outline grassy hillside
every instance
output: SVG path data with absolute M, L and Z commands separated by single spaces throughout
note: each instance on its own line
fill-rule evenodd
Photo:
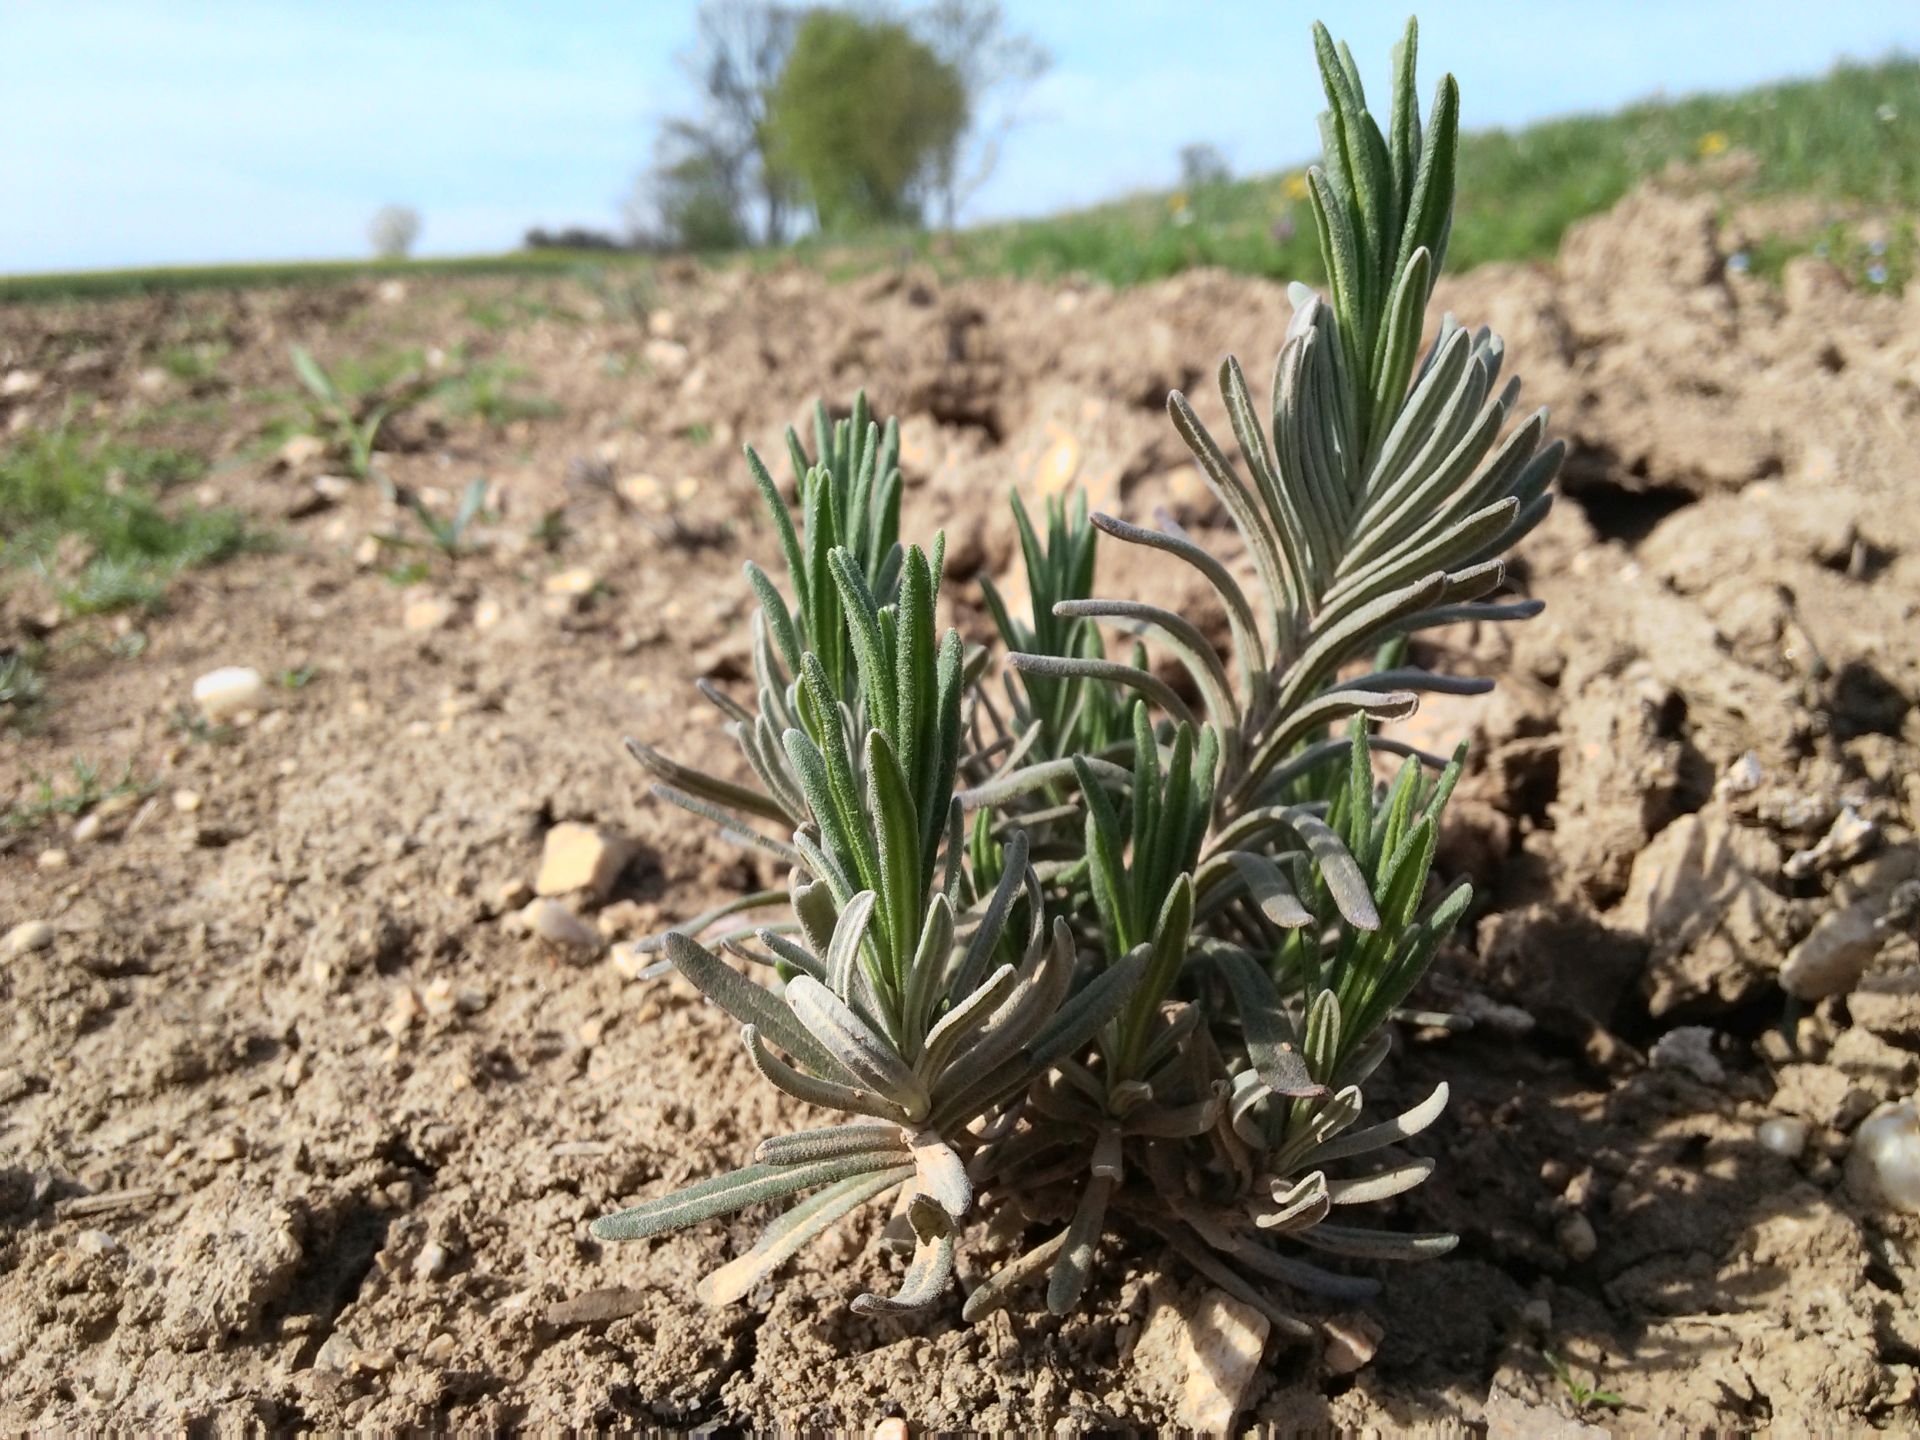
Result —
M 1900 217 L 1880 239 L 1863 240 L 1844 224 L 1760 247 L 1756 266 L 1777 265 L 1796 248 L 1824 244 L 1875 283 L 1900 284 L 1914 267 L 1914 213 L 1920 210 L 1920 61 L 1897 60 L 1837 69 L 1827 76 L 1736 93 L 1641 103 L 1609 115 L 1568 117 L 1512 131 L 1478 131 L 1462 137 L 1459 202 L 1448 261 L 1450 268 L 1551 255 L 1569 224 L 1611 206 L 1638 181 L 1674 163 L 1736 152 L 1752 157 L 1751 171 L 1738 182 L 1742 198 L 1806 193 L 1846 210 Z M 1300 170 L 1212 186 L 1195 194 L 1152 193 L 1058 216 L 979 227 L 951 237 L 899 232 L 846 241 L 803 241 L 797 252 L 831 270 L 866 270 L 909 252 L 966 272 L 1048 276 L 1081 273 L 1117 284 L 1140 283 L 1204 264 L 1275 277 L 1317 278 L 1318 258 Z M 640 257 L 542 252 L 403 262 L 332 262 L 156 269 L 0 278 L 0 303 L 170 289 L 320 282 L 385 274 L 556 273 L 577 265 L 644 264 Z
M 1920 63 L 1904 60 L 1837 70 L 1826 77 L 1736 93 L 1638 104 L 1610 115 L 1569 117 L 1514 130 L 1467 133 L 1461 141 L 1459 204 L 1447 262 L 1451 268 L 1552 255 L 1570 223 L 1610 207 L 1636 183 L 1673 163 L 1738 151 L 1753 156 L 1752 174 L 1740 183 L 1745 195 L 1808 194 L 1879 212 L 1920 210 Z M 1317 249 L 1301 171 L 1223 184 L 1200 194 L 1151 193 L 1089 210 L 977 229 L 958 237 L 956 251 L 970 269 L 1040 276 L 1084 272 L 1118 284 L 1137 283 L 1203 264 L 1276 277 L 1318 278 Z

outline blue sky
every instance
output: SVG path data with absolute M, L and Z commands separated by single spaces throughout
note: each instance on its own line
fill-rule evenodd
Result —
M 673 58 L 691 36 L 694 0 L 547 0 L 516 4 L 373 0 L 0 0 L 0 88 L 9 121 L 0 137 L 0 272 L 365 254 L 370 216 L 385 202 L 409 203 L 424 216 L 420 252 L 448 254 L 510 249 L 531 224 L 613 227 L 659 121 L 692 100 Z M 1312 156 L 1319 99 L 1306 33 L 1314 14 L 1329 13 L 1370 74 L 1382 74 L 1406 5 L 1278 0 L 1007 0 L 1015 22 L 1053 50 L 1056 67 L 1027 98 L 1025 124 L 966 218 L 1041 213 L 1171 181 L 1179 145 L 1209 140 L 1243 173 L 1277 168 Z M 1455 0 L 1423 6 L 1423 91 L 1444 66 L 1460 77 L 1468 126 L 1506 125 L 1643 98 L 1815 73 L 1839 58 L 1920 51 L 1920 4 L 1905 0 L 1813 4 L 1792 0 L 1588 0 Z

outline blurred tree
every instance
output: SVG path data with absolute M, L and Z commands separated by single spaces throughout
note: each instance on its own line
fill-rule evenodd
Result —
M 967 100 L 967 122 L 935 156 L 931 187 L 939 199 L 943 227 L 953 230 L 960 209 L 994 172 L 1007 134 L 1022 120 L 1018 104 L 1029 89 L 1052 65 L 1052 54 L 1031 36 L 1010 33 L 1000 0 L 934 0 L 913 15 L 914 30 L 960 77 Z
M 772 94 L 767 119 L 770 158 L 776 171 L 803 186 L 823 230 L 867 223 L 919 222 L 922 195 L 937 183 L 939 157 L 952 153 L 969 120 L 968 96 L 963 76 L 904 24 L 882 17 L 820 8 L 803 18 Z
M 1231 181 L 1231 169 L 1223 154 L 1216 146 L 1206 143 L 1194 143 L 1182 147 L 1178 153 L 1180 176 L 1180 189 L 1191 196 L 1217 189 Z
M 771 97 L 788 57 L 804 14 L 800 8 L 767 0 L 704 0 L 697 15 L 695 47 L 680 60 L 705 97 L 705 113 L 698 125 L 713 147 L 728 156 L 743 205 L 750 199 L 759 209 L 761 241 L 769 245 L 782 244 L 793 200 L 791 180 L 768 161 L 768 115 Z
M 370 225 L 369 234 L 376 256 L 382 259 L 405 259 L 410 252 L 422 227 L 419 214 L 409 206 L 389 205 L 377 211 Z
M 749 238 L 743 212 L 741 159 L 738 153 L 695 125 L 670 121 L 656 145 L 656 165 L 643 184 L 645 198 L 651 205 L 653 224 L 650 240 L 660 248 L 701 251 L 728 249 L 745 245 Z M 649 228 L 643 220 L 635 232 L 645 235 Z

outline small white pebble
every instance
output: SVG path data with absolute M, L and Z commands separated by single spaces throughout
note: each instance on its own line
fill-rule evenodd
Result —
M 87 844 L 99 838 L 103 824 L 101 817 L 98 813 L 89 813 L 78 820 L 72 828 L 72 838 L 76 843 Z
M 204 800 L 199 792 L 189 789 L 179 789 L 174 792 L 171 798 L 172 805 L 177 812 L 185 814 L 199 811 Z
M 630 981 L 645 978 L 655 965 L 670 964 L 662 954 L 643 952 L 634 942 L 623 942 L 611 946 L 610 959 L 614 969 L 625 979 Z
M 1748 750 L 1722 774 L 1715 787 L 1721 794 L 1738 796 L 1751 793 L 1759 788 L 1766 778 L 1766 772 L 1756 753 Z
M 1920 1213 L 1920 1101 L 1910 1100 L 1880 1105 L 1857 1130 L 1845 1165 L 1848 1188 L 1861 1199 L 1908 1213 Z
M 1763 1121 L 1757 1128 L 1756 1137 L 1763 1148 L 1785 1159 L 1794 1160 L 1799 1158 L 1805 1149 L 1809 1132 L 1808 1122 L 1796 1116 L 1776 1116 Z
M 417 1253 L 412 1269 L 416 1278 L 425 1281 L 437 1280 L 445 1273 L 450 1258 L 446 1247 L 437 1242 L 430 1241 Z
M 29 920 L 16 925 L 7 932 L 4 941 L 0 941 L 0 954 L 8 958 L 46 948 L 54 942 L 56 932 L 49 922 L 42 920 Z
M 531 902 L 521 914 L 525 926 L 533 935 L 552 944 L 591 953 L 601 949 L 602 941 L 598 934 L 563 904 L 553 899 L 541 898 Z
M 1328 1340 L 1322 1357 L 1329 1373 L 1335 1375 L 1353 1374 L 1372 1361 L 1384 1336 L 1384 1328 L 1370 1317 L 1358 1314 L 1335 1315 L 1324 1322 L 1323 1328 Z
M 43 871 L 64 870 L 71 862 L 70 853 L 64 849 L 53 847 L 42 851 L 36 858 L 36 866 Z
M 220 668 L 202 675 L 192 685 L 192 698 L 208 721 L 217 723 L 228 720 L 243 712 L 260 710 L 267 702 L 267 686 L 259 671 L 250 667 L 231 666 Z
M 555 825 L 546 833 L 541 865 L 533 887 L 536 895 L 553 897 L 581 890 L 603 900 L 635 853 L 634 842 L 609 831 L 577 822 L 567 821 Z
M 453 1014 L 457 1005 L 456 995 L 451 981 L 443 977 L 427 984 L 420 993 L 420 1003 L 428 1016 L 438 1019 L 445 1018 Z

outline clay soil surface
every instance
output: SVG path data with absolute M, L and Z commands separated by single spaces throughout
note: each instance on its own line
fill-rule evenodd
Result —
M 1283 287 L 1205 272 L 1129 292 L 892 272 L 834 286 L 815 274 L 667 271 L 651 289 L 568 281 L 434 281 L 0 310 L 4 431 L 51 426 L 62 412 L 210 458 L 203 499 L 244 510 L 278 545 L 181 578 L 157 615 L 63 620 L 40 582 L 13 575 L 0 602 L 0 640 L 44 644 L 49 699 L 29 726 L 0 736 L 0 802 L 25 804 L 80 757 L 136 787 L 88 816 L 14 827 L 0 843 L 0 919 L 50 921 L 53 943 L 0 961 L 0 1427 L 865 1426 L 894 1415 L 926 1429 L 1140 1428 L 1168 1423 L 1174 1402 L 1133 1352 L 1152 1304 L 1197 1293 L 1193 1275 L 1153 1249 L 1119 1250 L 1082 1314 L 961 1324 L 957 1296 L 924 1324 L 862 1320 L 843 1302 L 899 1265 L 860 1215 L 737 1308 L 702 1309 L 694 1282 L 757 1233 L 753 1216 L 623 1248 L 591 1241 L 591 1217 L 730 1166 L 799 1113 L 756 1081 L 731 1023 L 671 981 L 633 981 L 611 957 L 515 932 L 549 827 L 582 820 L 630 837 L 636 854 L 605 900 L 568 902 L 610 941 L 646 934 L 772 873 L 646 793 L 623 734 L 716 767 L 733 763 L 694 679 L 736 688 L 747 673 L 745 558 L 774 559 L 737 447 L 785 457 L 780 433 L 818 393 L 843 404 L 859 384 L 903 422 L 907 531 L 949 530 L 952 621 L 987 639 L 973 577 L 1014 566 L 1005 491 L 1084 483 L 1100 505 L 1137 520 L 1163 505 L 1214 544 L 1233 545 L 1161 409 L 1176 385 L 1225 433 L 1212 372 L 1230 350 L 1264 373 L 1289 315 Z M 1441 1164 L 1394 1218 L 1463 1237 L 1451 1258 L 1389 1274 L 1370 1363 L 1336 1376 L 1319 1345 L 1272 1345 L 1244 1398 L 1241 1423 L 1653 1431 L 1710 1425 L 1800 1434 L 1912 1423 L 1920 1358 L 1920 1218 L 1879 1209 L 1846 1175 L 1851 1131 L 1920 1078 L 1914 823 L 1920 800 L 1920 299 L 1858 294 L 1817 261 L 1796 263 L 1779 289 L 1732 272 L 1710 202 L 1645 192 L 1574 233 L 1556 266 L 1484 270 L 1445 283 L 1444 304 L 1505 334 L 1509 364 L 1573 446 L 1559 506 L 1521 552 L 1514 583 L 1549 606 L 1531 625 L 1443 637 L 1501 690 L 1421 714 L 1429 739 L 1471 735 L 1476 758 L 1442 854 L 1482 895 L 1422 1000 L 1477 1019 L 1469 1034 L 1411 1033 L 1390 1064 L 1382 1104 L 1448 1080 L 1454 1103 L 1417 1145 Z M 423 533 L 369 483 L 322 485 L 339 463 L 260 436 L 289 406 L 292 342 L 332 363 L 414 347 L 514 366 L 551 413 L 470 417 L 437 402 L 398 416 L 382 463 L 394 480 L 444 510 L 480 475 L 490 498 L 456 558 L 367 538 Z M 1802 940 L 1845 911 L 1861 979 L 1790 1007 L 1779 974 Z M 272 680 L 273 708 L 237 727 L 191 722 L 193 679 L 219 665 L 254 665 Z M 1103 588 L 1206 612 L 1174 569 L 1106 549 Z M 159 357 L 176 346 L 211 346 L 212 373 L 180 378 Z M 1546 1357 L 1613 1398 L 1579 1406 Z

